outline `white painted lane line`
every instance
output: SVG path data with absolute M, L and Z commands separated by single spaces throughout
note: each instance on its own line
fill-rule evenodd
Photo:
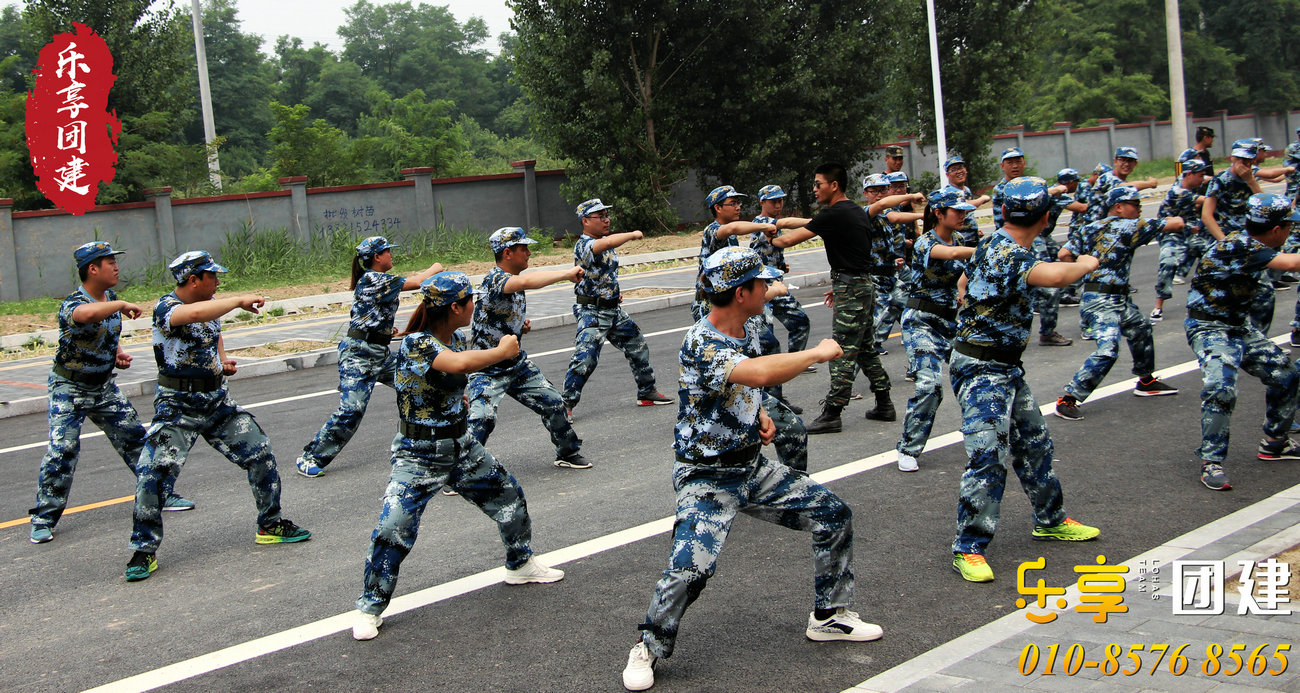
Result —
M 344 613 L 229 647 L 90 689 L 91 693 L 117 693 L 147 691 L 208 673 L 350 629 L 352 611 Z M 671 531 L 675 517 L 669 516 L 543 554 L 537 557 L 545 564 L 555 566 L 591 556 Z M 504 581 L 504 568 L 496 568 L 397 597 L 392 601 L 385 615 L 394 615 L 467 594 Z M 828 483 L 894 462 L 896 453 L 890 450 L 810 475 L 820 483 Z M 1133 390 L 1132 380 L 1100 387 L 1088 401 L 1095 401 Z M 964 440 L 959 430 L 931 438 L 925 450 L 935 450 Z M 1183 374 L 1199 368 L 1194 360 L 1159 371 L 1154 375 L 1163 378 Z M 1054 408 L 1054 403 L 1040 407 L 1045 416 Z M 1273 338 L 1277 343 L 1287 338 L 1289 334 Z M 663 334 L 680 330 L 674 329 L 655 334 Z

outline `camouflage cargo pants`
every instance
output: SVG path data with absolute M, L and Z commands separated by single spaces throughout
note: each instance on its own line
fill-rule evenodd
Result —
M 387 345 L 378 345 L 346 336 L 338 346 L 338 357 L 340 405 L 303 450 L 302 457 L 322 468 L 328 466 L 354 435 L 362 420 L 375 385 L 379 382 L 392 388 L 395 368 L 395 355 L 391 353 Z
M 1248 309 L 1251 324 L 1261 333 L 1267 334 L 1270 330 L 1275 308 L 1275 291 L 1268 271 L 1264 270 L 1257 273 L 1258 287 Z
M 769 304 L 773 317 L 785 327 L 788 333 L 788 352 L 794 352 L 805 350 L 810 334 L 811 327 L 809 317 L 797 299 L 792 296 L 781 296 L 773 299 Z
M 1160 239 L 1160 249 L 1155 289 L 1156 298 L 1167 299 L 1172 298 L 1172 283 L 1175 276 L 1184 265 L 1188 264 L 1188 259 L 1191 252 L 1188 235 L 1180 232 L 1162 233 Z
M 909 274 L 905 268 L 894 275 L 884 276 L 873 276 L 875 287 L 875 304 L 872 317 L 873 327 L 873 347 L 879 347 L 887 341 L 893 324 L 899 319 L 907 298 Z
M 563 398 L 571 407 L 579 402 L 582 390 L 591 374 L 595 370 L 603 344 L 607 339 L 616 348 L 622 351 L 630 366 L 637 386 L 638 399 L 653 395 L 656 387 L 654 374 L 649 359 L 649 350 L 641 331 L 637 325 L 621 307 L 610 309 L 599 309 L 594 306 L 574 304 L 573 311 L 577 324 L 574 353 L 565 376 Z
M 356 601 L 356 607 L 366 613 L 378 615 L 386 609 L 394 593 L 402 561 L 408 555 L 417 539 L 421 517 L 430 499 L 446 484 L 497 523 L 502 542 L 506 549 L 506 567 L 514 570 L 523 565 L 531 555 L 531 523 L 523 493 L 516 480 L 468 433 L 459 438 L 418 442 L 416 451 L 394 449 L 391 472 L 377 526 L 372 534 L 370 550 L 365 564 L 362 593 Z
M 504 373 L 491 375 L 481 372 L 473 374 L 468 381 L 467 391 L 469 399 L 468 425 L 480 445 L 485 445 L 496 424 L 496 416 L 501 398 L 508 395 L 540 416 L 556 449 L 557 458 L 567 457 L 579 451 L 581 442 L 572 427 L 561 395 L 530 359 L 524 358 Z
M 830 363 L 830 389 L 825 401 L 828 406 L 845 407 L 851 395 L 853 382 L 859 368 L 867 375 L 873 392 L 889 392 L 890 381 L 873 347 L 873 315 L 875 299 L 875 287 L 870 277 L 833 273 L 832 281 L 833 313 L 833 337 L 843 349 L 843 355 Z
M 772 444 L 781 463 L 798 471 L 807 472 L 808 435 L 802 420 L 780 400 L 766 393 L 763 399 L 763 407 L 775 424 L 776 432 Z
M 1025 379 L 1022 366 L 975 359 L 959 352 L 953 354 L 950 369 L 953 386 L 962 409 L 962 428 L 969 462 L 960 482 L 956 537 L 952 546 L 952 552 L 984 554 L 994 535 L 1004 492 L 1008 465 L 1016 473 L 1032 507 L 1035 525 L 1054 526 L 1064 521 L 1063 496 L 1059 480 L 1052 467 L 1053 445 L 1045 421 Z
M 1197 357 L 1204 383 L 1201 392 L 1201 443 L 1197 451 L 1199 459 L 1214 462 L 1224 462 L 1228 452 L 1230 418 L 1236 403 L 1238 372 L 1243 371 L 1261 380 L 1266 389 L 1266 415 L 1263 431 L 1270 438 L 1286 438 L 1297 406 L 1300 373 L 1286 352 L 1258 331 L 1247 326 L 1238 328 L 1214 321 L 1204 321 L 1188 318 L 1185 323 L 1188 342 Z
M 1086 400 L 1109 372 L 1117 360 L 1121 337 L 1128 342 L 1133 361 L 1133 374 L 1144 377 L 1151 375 L 1155 368 L 1155 361 L 1151 322 L 1135 305 L 1128 294 L 1108 294 L 1085 291 L 1081 311 L 1090 319 L 1095 340 L 1095 349 L 1065 388 L 1065 392 L 1082 401 Z
M 257 527 L 266 527 L 280 519 L 280 500 L 281 482 L 268 439 L 251 414 L 235 403 L 224 386 L 216 392 L 184 392 L 160 387 L 155 396 L 155 411 L 137 467 L 138 474 L 130 549 L 152 553 L 156 552 L 163 538 L 161 511 L 162 502 L 180 472 L 190 450 L 200 435 L 217 451 L 245 471 L 258 513 Z
M 66 507 L 79 455 L 82 424 L 87 417 L 99 427 L 135 477 L 136 463 L 144 444 L 145 430 L 135 409 L 122 394 L 112 377 L 102 385 L 92 386 L 72 381 L 51 372 L 47 382 L 49 441 L 39 472 L 36 504 L 29 512 L 33 526 L 54 527 L 59 520 Z
M 815 608 L 827 609 L 851 606 L 853 593 L 852 553 L 853 535 L 851 510 L 841 499 L 806 475 L 760 456 L 748 467 L 716 467 L 676 462 L 673 474 L 677 508 L 670 565 L 658 582 L 644 623 L 640 627 L 642 640 L 654 657 L 671 657 L 683 613 L 698 597 L 715 571 L 717 559 L 737 512 L 793 529 L 812 532 L 813 543 Z
M 1048 335 L 1056 331 L 1059 318 L 1059 309 L 1062 290 L 1057 288 L 1043 287 L 1035 287 L 1035 300 L 1034 309 L 1039 313 L 1039 331 L 1041 335 Z M 1060 244 L 1054 238 L 1038 236 L 1033 240 L 1033 248 L 1040 261 L 1047 262 L 1056 262 Z
M 903 342 L 909 362 L 909 371 L 915 375 L 915 392 L 908 401 L 901 438 L 897 445 L 898 452 L 915 457 L 922 452 L 931 433 L 936 413 L 943 398 L 942 368 L 949 360 L 956 331 L 956 322 L 916 308 L 908 308 L 903 315 Z

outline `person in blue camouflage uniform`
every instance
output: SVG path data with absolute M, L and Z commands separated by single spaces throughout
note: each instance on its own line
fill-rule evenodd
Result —
M 376 383 L 393 386 L 394 358 L 389 348 L 394 332 L 394 323 L 401 291 L 415 290 L 423 280 L 442 270 L 442 264 L 436 263 L 409 278 L 389 273 L 394 263 L 391 249 L 397 246 L 380 235 L 364 239 L 358 246 L 353 260 L 351 283 L 354 293 L 347 333 L 338 346 L 338 358 L 340 405 L 305 447 L 295 464 L 298 474 L 311 478 L 319 477 L 354 435 L 361 422 Z
M 1113 169 L 1101 173 L 1091 190 L 1086 217 L 1086 224 L 1103 219 L 1108 215 L 1109 205 L 1107 204 L 1109 192 L 1117 186 L 1130 186 L 1138 190 L 1155 188 L 1159 182 L 1154 178 L 1132 181 L 1128 180 L 1139 160 L 1139 154 L 1135 147 L 1121 146 L 1116 148 L 1113 162 Z
M 467 430 L 464 400 L 467 373 L 517 355 L 520 347 L 516 336 L 504 335 L 495 347 L 485 350 L 459 350 L 453 343 L 456 329 L 469 325 L 473 310 L 473 290 L 467 275 L 459 272 L 439 272 L 421 284 L 421 302 L 405 330 L 396 358 L 395 386 L 400 419 L 399 430 L 391 446 L 392 470 L 364 569 L 363 593 L 357 598 L 352 637 L 360 641 L 377 637 L 382 615 L 394 593 L 401 564 L 414 546 L 425 507 L 440 487 L 448 485 L 496 522 L 506 553 L 506 584 L 549 583 L 563 579 L 564 572 L 547 567 L 532 559 L 531 522 L 522 490 L 516 480 Z
M 1223 466 L 1228 452 L 1230 417 L 1236 405 L 1238 369 L 1262 380 L 1266 390 L 1265 438 L 1260 443 L 1257 455 L 1262 460 L 1300 459 L 1300 447 L 1288 439 L 1300 391 L 1300 373 L 1288 355 L 1249 321 L 1254 295 L 1259 289 L 1258 273 L 1265 269 L 1300 270 L 1300 255 L 1277 252 L 1300 217 L 1284 196 L 1258 193 L 1248 197 L 1241 229 L 1229 234 L 1213 245 L 1199 264 L 1188 295 L 1188 316 L 1184 322 L 1188 343 L 1196 355 L 1204 379 L 1201 394 L 1201 443 L 1196 453 L 1201 461 L 1200 479 L 1207 488 L 1220 491 L 1232 488 Z M 1242 169 L 1235 153 L 1231 170 Z
M 907 298 L 912 277 L 911 269 L 906 262 L 916 231 L 915 222 L 921 220 L 924 215 L 913 211 L 911 201 L 900 204 L 880 214 L 882 228 L 887 231 L 889 242 L 886 258 L 895 262 L 897 269 L 893 276 L 875 276 L 877 287 L 877 299 L 873 317 L 874 333 L 874 343 L 878 354 L 886 353 L 885 344 L 895 322 L 899 320 Z M 908 192 L 908 177 L 902 171 L 886 174 L 889 183 L 888 196 L 906 196 Z
M 1005 189 L 1010 181 L 1022 176 L 1026 165 L 1023 151 L 1018 147 L 1011 147 L 1003 150 L 999 157 L 999 166 L 1003 173 L 1003 178 L 994 187 L 991 196 L 994 230 L 1001 229 L 1004 221 L 1003 210 L 1005 203 Z
M 581 442 L 573 428 L 561 395 L 521 348 L 517 355 L 486 367 L 470 376 L 468 387 L 470 428 L 479 445 L 485 445 L 496 424 L 496 417 L 501 397 L 508 395 L 539 415 L 556 449 L 555 466 L 570 469 L 587 469 L 592 465 L 580 452 Z M 584 277 L 583 268 L 576 266 L 563 270 L 541 271 L 521 274 L 528 266 L 531 255 L 529 246 L 536 243 L 521 227 L 502 227 L 488 237 L 497 265 L 484 276 L 480 289 L 481 298 L 475 305 L 472 323 L 471 342 L 474 349 L 485 350 L 493 348 L 508 334 L 520 338 L 531 329 L 526 313 L 525 290 L 538 289 L 564 280 L 578 284 Z
M 1172 297 L 1172 285 L 1181 268 L 1187 264 L 1190 257 L 1199 259 L 1208 247 L 1208 235 L 1202 233 L 1204 226 L 1201 220 L 1200 207 L 1205 199 L 1194 192 L 1203 184 L 1208 167 L 1198 157 L 1181 162 L 1182 175 L 1169 189 L 1157 213 L 1158 218 L 1181 217 L 1186 225 L 1183 232 L 1163 233 L 1160 238 L 1160 251 L 1155 289 L 1155 306 L 1150 316 L 1152 323 L 1163 320 L 1163 309 L 1165 301 Z
M 987 195 L 973 197 L 973 193 L 967 185 L 968 171 L 964 158 L 958 154 L 953 154 L 943 163 L 944 171 L 948 182 L 941 188 L 941 192 L 947 193 L 951 192 L 957 195 L 959 200 L 968 203 L 977 208 L 991 201 L 991 197 Z M 980 234 L 974 209 L 965 214 L 962 226 L 958 233 L 959 244 L 973 247 L 979 241 Z
M 691 306 L 692 318 L 697 321 L 709 312 L 709 305 L 703 291 L 702 281 L 704 264 L 713 253 L 724 247 L 738 247 L 738 236 L 743 234 L 764 233 L 770 237 L 775 235 L 778 229 L 776 224 L 747 222 L 740 219 L 743 194 L 730 185 L 723 185 L 714 189 L 706 196 L 705 204 L 715 219 L 702 231 L 701 246 L 698 258 L 698 270 L 695 298 Z
M 1200 126 L 1196 128 L 1194 145 L 1186 149 L 1176 157 L 1175 170 L 1175 177 L 1180 178 L 1187 171 L 1183 166 L 1185 162 L 1194 159 L 1201 161 L 1205 166 L 1205 175 L 1206 181 L 1214 175 L 1213 164 L 1213 156 L 1211 151 L 1216 135 L 1215 131 L 1212 127 Z M 1203 196 L 1204 190 L 1204 183 L 1193 191 Z
M 206 251 L 187 251 L 167 265 L 178 287 L 158 300 L 153 312 L 153 348 L 159 374 L 153 416 L 137 466 L 137 480 L 130 547 L 134 552 L 124 572 L 128 581 L 146 580 L 157 567 L 155 555 L 163 539 L 162 504 L 166 489 L 170 489 L 196 439 L 202 435 L 212 447 L 246 472 L 258 513 L 255 540 L 260 544 L 301 542 L 310 539 L 310 532 L 281 517 L 280 499 L 281 481 L 267 436 L 249 412 L 237 404 L 229 394 L 225 376 L 236 373 L 236 362 L 226 356 L 221 335 L 220 317 L 238 308 L 256 314 L 266 301 L 257 295 L 213 299 L 220 282 L 218 274 L 226 272 Z
M 1079 404 L 1088 398 L 1109 372 L 1117 360 L 1121 336 L 1127 341 L 1133 358 L 1133 373 L 1139 377 L 1133 394 L 1145 397 L 1177 394 L 1177 390 L 1154 377 L 1155 361 L 1151 323 L 1133 302 L 1129 290 L 1132 260 L 1136 249 L 1154 240 L 1160 233 L 1180 233 L 1184 224 L 1183 219 L 1176 216 L 1151 220 L 1140 219 L 1141 203 L 1139 191 L 1129 186 L 1116 186 L 1109 193 L 1109 217 L 1086 225 L 1077 242 L 1072 238 L 1061 251 L 1061 257 L 1070 259 L 1085 254 L 1098 258 L 1099 266 L 1085 277 L 1082 311 L 1089 317 L 1096 341 L 1095 349 L 1064 389 L 1066 393 L 1058 399 L 1055 410 L 1056 416 L 1069 420 L 1083 419 Z
M 705 265 L 705 287 L 713 310 L 688 330 L 680 352 L 679 416 L 674 431 L 675 466 L 672 476 L 678 505 L 669 567 L 658 581 L 637 643 L 630 652 L 622 683 L 630 691 L 646 690 L 653 685 L 655 660 L 672 656 L 683 612 L 698 598 L 716 568 L 716 561 L 737 512 L 813 534 L 815 602 L 804 634 L 811 640 L 875 640 L 882 635 L 880 627 L 862 622 L 848 607 L 852 605 L 852 511 L 841 499 L 804 473 L 771 461 L 761 454 L 762 445 L 771 442 L 775 429 L 762 406 L 760 384 L 789 381 L 810 365 L 837 357 L 842 352 L 834 340 L 824 340 L 815 348 L 798 352 L 749 357 L 746 345 L 757 338 L 751 318 L 762 313 L 769 280 L 780 276 L 780 271 L 764 265 L 754 250 L 727 247 L 714 254 Z
M 1053 235 L 1059 219 L 1063 211 L 1081 212 L 1086 211 L 1086 205 L 1075 200 L 1070 194 L 1076 190 L 1080 181 L 1078 171 L 1072 168 L 1064 168 L 1057 173 L 1057 186 L 1065 189 L 1053 198 L 1052 206 L 1048 211 L 1049 223 L 1035 240 L 1033 247 L 1040 261 L 1053 262 L 1057 260 L 1061 245 Z M 1072 344 L 1072 340 L 1061 335 L 1057 330 L 1062 289 L 1049 287 L 1036 287 L 1035 311 L 1040 316 L 1039 344 L 1046 346 L 1068 346 Z
M 969 461 L 960 483 L 956 536 L 952 545 L 954 570 L 970 582 L 987 582 L 995 579 L 985 557 L 998 521 L 1008 466 L 1014 470 L 1034 509 L 1034 539 L 1073 541 L 1094 539 L 1100 531 L 1066 517 L 1061 486 L 1052 466 L 1053 445 L 1044 420 L 1027 383 L 1021 357 L 1028 340 L 1032 316 L 1033 286 L 1066 286 L 1098 266 L 1096 258 L 1084 255 L 1074 262 L 1041 263 L 1032 251 L 1032 242 L 1046 224 L 1051 198 L 1045 180 L 1029 177 L 1009 180 L 1002 191 L 1003 228 L 983 239 L 966 265 L 967 286 L 964 307 L 959 315 L 950 372 L 953 387 L 962 408 L 962 429 Z
M 595 370 L 604 341 L 608 339 L 613 346 L 622 351 L 630 366 L 637 386 L 637 403 L 641 406 L 673 404 L 673 400 L 657 391 L 647 345 L 640 329 L 621 307 L 622 296 L 618 278 L 619 261 L 616 249 L 626 243 L 644 237 L 640 230 L 615 234 L 610 233 L 611 226 L 610 207 L 597 198 L 582 203 L 575 209 L 583 228 L 583 234 L 574 245 L 575 264 L 583 269 L 583 278 L 575 287 L 575 303 L 572 310 L 577 323 L 574 352 L 565 376 L 563 398 L 570 414 L 580 400 L 582 390 L 591 374 Z
M 1284 165 L 1293 169 L 1286 177 L 1286 197 L 1295 205 L 1300 194 L 1300 126 L 1296 127 L 1296 141 L 1290 142 L 1284 151 Z
M 1232 145 L 1230 167 L 1214 176 L 1206 186 L 1205 198 L 1201 210 L 1201 219 L 1206 230 L 1217 242 L 1229 235 L 1240 232 L 1244 228 L 1247 209 L 1247 201 L 1251 195 L 1263 192 L 1252 168 L 1259 149 L 1250 140 L 1237 140 Z M 1249 310 L 1251 323 L 1262 333 L 1267 333 L 1273 320 L 1275 301 L 1275 291 L 1266 269 L 1260 269 L 1257 273 L 1258 290 L 1254 292 Z
M 975 208 L 958 193 L 947 188 L 930 193 L 928 201 L 935 225 L 917 240 L 913 246 L 912 265 L 914 277 L 902 322 L 903 340 L 909 363 L 909 371 L 915 376 L 915 392 L 908 402 L 904 419 L 902 436 L 896 447 L 898 470 L 906 472 L 918 471 L 917 459 L 928 441 L 938 407 L 942 400 L 942 367 L 950 358 L 958 308 L 958 281 L 964 272 L 965 261 L 973 255 L 974 247 L 960 245 L 958 237 L 966 214 Z
M 769 304 L 771 315 L 785 327 L 788 333 L 787 342 L 789 352 L 801 351 L 806 347 L 810 334 L 810 319 L 795 297 L 787 295 L 775 298 Z M 761 214 L 752 219 L 754 223 L 776 225 L 783 211 L 786 194 L 779 185 L 767 185 L 760 189 L 757 196 L 761 206 Z M 756 232 L 750 235 L 749 247 L 758 253 L 766 265 L 788 272 L 789 266 L 784 257 L 784 249 L 773 245 L 767 234 Z
M 60 336 L 53 366 L 47 382 L 49 443 L 39 471 L 36 504 L 30 511 L 30 542 L 40 544 L 52 540 L 54 528 L 66 508 L 80 449 L 81 426 L 87 417 L 98 426 L 134 476 L 145 433 L 135 409 L 121 393 L 113 377 L 114 368 L 129 369 L 132 359 L 119 345 L 123 314 L 134 320 L 142 314 L 140 306 L 118 299 L 113 289 L 118 283 L 119 273 L 116 256 L 122 253 L 101 240 L 80 245 L 73 253 L 82 285 L 62 301 L 58 314 Z M 168 487 L 162 510 L 182 511 L 194 508 L 194 503 L 172 493 Z

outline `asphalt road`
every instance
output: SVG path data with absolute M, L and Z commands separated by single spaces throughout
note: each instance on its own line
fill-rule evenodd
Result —
M 620 691 L 619 675 L 669 548 L 668 534 L 637 528 L 673 515 L 671 436 L 675 407 L 638 408 L 628 367 L 608 346 L 574 419 L 593 470 L 554 469 L 549 439 L 536 416 L 507 399 L 488 449 L 517 477 L 527 496 L 538 554 L 576 546 L 560 584 L 511 587 L 479 574 L 501 566 L 503 553 L 494 525 L 460 497 L 436 497 L 424 515 L 421 538 L 404 565 L 398 591 L 425 605 L 389 617 L 376 640 L 358 644 L 344 629 L 350 618 L 316 623 L 351 611 L 385 482 L 396 417 L 394 398 L 381 388 L 357 436 L 323 477 L 309 480 L 292 472 L 292 459 L 336 404 L 337 373 L 325 368 L 232 382 L 233 396 L 257 415 L 282 463 L 284 515 L 313 531 L 312 541 L 291 545 L 255 546 L 254 509 L 244 476 L 208 446 L 196 445 L 176 489 L 199 504 L 195 512 L 168 514 L 158 573 L 140 584 L 123 582 L 132 505 L 122 501 L 64 516 L 51 544 L 30 545 L 25 523 L 0 528 L 0 587 L 5 604 L 0 625 L 0 689 L 38 691 L 84 689 L 147 673 L 124 689 L 156 686 L 155 669 L 244 644 L 227 667 L 188 664 L 176 690 L 443 690 Z M 1049 584 L 1072 585 L 1075 566 L 1104 552 L 1114 564 L 1299 482 L 1300 465 L 1255 460 L 1264 397 L 1257 380 L 1243 378 L 1228 467 L 1235 489 L 1212 494 L 1197 481 L 1198 371 L 1169 379 L 1183 391 L 1176 397 L 1141 399 L 1123 393 L 1085 403 L 1083 422 L 1049 418 L 1069 515 L 1104 530 L 1098 543 L 1070 545 L 1031 542 L 1029 506 L 1014 480 L 1008 486 L 1001 526 L 988 556 L 999 579 L 988 585 L 965 584 L 949 567 L 957 485 L 965 460 L 960 442 L 923 454 L 920 473 L 902 474 L 891 465 L 862 464 L 829 485 L 855 509 L 857 610 L 886 629 L 876 644 L 810 643 L 801 634 L 811 601 L 809 536 L 742 517 L 736 521 L 714 578 L 684 621 L 676 655 L 658 667 L 656 691 L 841 690 L 1015 609 L 1015 566 L 1043 555 Z M 46 439 L 43 415 L 0 419 L 0 522 L 24 519 L 31 500 L 41 449 L 9 450 Z M 814 437 L 809 447 L 811 471 L 826 470 L 892 450 L 902 424 L 863 421 L 869 396 L 846 409 L 844 433 Z M 85 440 L 70 506 L 110 501 L 133 494 L 132 479 L 101 436 Z M 1026 354 L 1029 379 L 1041 405 L 1050 402 L 1092 349 L 1078 339 L 1077 308 L 1063 308 L 1061 331 L 1077 341 L 1069 348 L 1030 347 Z M 675 393 L 676 355 L 689 313 L 682 307 L 639 315 L 662 390 Z M 1180 326 L 1186 287 L 1179 287 L 1156 331 L 1157 366 L 1167 368 L 1193 359 Z M 561 380 L 572 343 L 571 326 L 529 334 L 524 345 L 552 380 Z M 787 395 L 814 416 L 828 380 L 825 367 L 786 386 Z M 1140 250 L 1135 265 L 1138 305 L 1149 312 L 1157 248 Z M 900 411 L 911 389 L 897 337 L 884 360 Z M 950 389 L 935 426 L 935 438 L 959 429 Z M 1274 334 L 1284 333 L 1297 294 L 1281 292 Z M 815 340 L 829 334 L 829 310 L 810 305 Z M 1106 383 L 1132 381 L 1126 351 Z M 150 402 L 134 404 L 148 418 Z

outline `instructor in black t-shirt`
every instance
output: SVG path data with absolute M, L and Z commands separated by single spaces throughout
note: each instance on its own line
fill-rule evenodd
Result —
M 872 216 L 899 204 L 924 199 L 921 195 L 896 195 L 883 198 L 865 210 L 846 197 L 847 173 L 842 164 L 826 162 L 815 170 L 814 195 L 825 208 L 812 219 L 781 219 L 782 228 L 804 227 L 773 239 L 773 246 L 789 247 L 818 235 L 823 239 L 832 279 L 833 337 L 844 349 L 843 356 L 830 363 L 831 384 L 822 412 L 807 428 L 809 434 L 839 432 L 842 428 L 840 413 L 848 403 L 857 367 L 867 374 L 877 405 L 865 414 L 867 419 L 894 421 L 897 415 L 890 399 L 890 381 L 872 347 L 874 296 L 874 285 L 870 277 L 874 267 L 871 250 L 873 237 L 881 233 Z

